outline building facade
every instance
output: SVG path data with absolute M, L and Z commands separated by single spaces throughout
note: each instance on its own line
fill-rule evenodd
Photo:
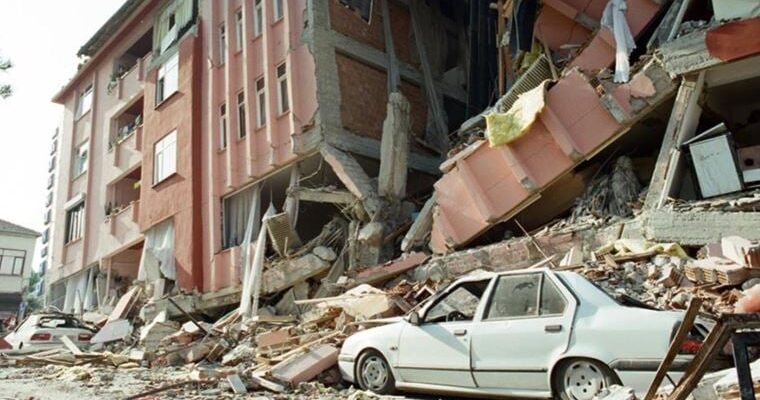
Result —
M 40 235 L 38 232 L 0 219 L 0 322 L 20 312 L 24 294 L 28 291 L 29 280 L 32 272 L 32 264 L 37 239 Z
M 421 5 L 409 1 L 205 0 L 128 0 L 78 53 L 87 60 L 54 98 L 64 109 L 55 200 L 50 260 L 46 276 L 47 301 L 67 311 L 80 311 L 107 304 L 135 280 L 148 282 L 154 296 L 177 292 L 210 294 L 233 290 L 240 286 L 240 248 L 252 220 L 258 221 L 270 204 L 277 213 L 285 213 L 301 240 L 313 238 L 341 210 L 298 188 L 341 187 L 371 210 L 375 193 L 367 193 L 350 178 L 355 174 L 372 179 L 379 174 L 384 121 L 390 92 L 399 91 L 408 100 L 411 128 L 408 136 L 410 173 L 405 199 L 428 192 L 447 149 L 449 126 L 458 126 L 469 114 L 468 107 L 484 100 L 466 91 L 468 74 L 476 74 L 480 65 L 469 65 L 468 18 L 474 7 L 444 1 Z

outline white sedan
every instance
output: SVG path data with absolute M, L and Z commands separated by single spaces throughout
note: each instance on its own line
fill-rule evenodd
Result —
M 59 313 L 45 313 L 41 314 L 34 314 L 30 316 L 8 335 L 4 338 L 15 350 L 28 349 L 43 350 L 63 346 L 60 338 L 65 335 L 74 343 L 81 348 L 85 348 L 89 346 L 90 339 L 94 333 L 92 329 L 86 326 L 79 320 L 71 315 Z
M 683 317 L 682 313 L 623 306 L 601 289 L 577 273 L 552 271 L 545 268 L 500 273 L 480 273 L 460 279 L 437 294 L 422 307 L 398 322 L 356 333 L 346 340 L 339 355 L 339 366 L 344 379 L 366 390 L 387 394 L 396 390 L 476 396 L 488 395 L 588 400 L 610 384 L 622 384 L 642 392 L 646 391 Z M 707 331 L 703 323 L 697 323 L 683 349 L 688 349 L 677 356 L 669 375 L 673 379 L 679 379 Z

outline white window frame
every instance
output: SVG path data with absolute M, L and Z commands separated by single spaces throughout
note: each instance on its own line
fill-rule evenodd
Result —
M 219 108 L 219 138 L 218 136 L 219 144 L 219 149 L 222 150 L 227 147 L 228 126 L 227 107 L 225 103 L 222 103 Z
M 288 89 L 287 68 L 287 63 L 283 63 L 278 66 L 276 70 L 277 76 L 277 84 L 278 106 L 278 114 L 284 114 L 290 110 L 290 105 Z
M 24 266 L 26 258 L 26 251 L 24 250 L 9 249 L 5 248 L 0 248 L 0 276 L 22 276 L 24 271 Z M 9 271 L 4 271 L 9 268 Z
M 242 9 L 238 9 L 235 13 L 235 25 L 236 45 L 236 49 L 238 52 L 242 51 L 244 44 L 244 32 L 243 13 Z
M 176 173 L 177 163 L 177 131 L 174 130 L 154 144 L 153 183 L 155 185 L 162 182 Z
M 89 140 L 79 145 L 74 156 L 73 169 L 73 177 L 75 178 L 80 176 L 86 173 L 88 169 L 89 157 L 88 158 L 89 150 Z
M 263 10 L 263 0 L 254 0 L 253 19 L 253 34 L 254 38 L 260 36 L 263 32 L 264 17 Z
M 284 4 L 283 0 L 273 0 L 273 6 L 274 20 L 275 22 L 280 20 L 284 18 Z
M 241 139 L 247 136 L 246 106 L 245 92 L 242 91 L 237 94 L 237 108 L 238 112 L 237 114 L 238 120 L 238 138 Z
M 160 104 L 173 94 L 178 91 L 179 75 L 179 53 L 177 52 L 166 60 L 159 68 L 156 86 L 156 105 Z
M 84 199 L 66 210 L 65 225 L 65 244 L 68 244 L 79 239 L 83 236 L 85 204 Z
M 227 56 L 227 32 L 225 23 L 221 23 L 218 28 L 218 37 L 219 41 L 218 45 L 219 65 L 225 64 Z
M 93 86 L 91 83 L 87 88 L 80 93 L 77 99 L 76 112 L 75 118 L 79 119 L 89 112 L 92 108 L 93 96 Z
M 266 100 L 266 86 L 264 77 L 259 77 L 255 82 L 256 93 L 257 127 L 260 128 L 266 125 L 267 121 L 267 117 L 266 115 L 267 111 Z

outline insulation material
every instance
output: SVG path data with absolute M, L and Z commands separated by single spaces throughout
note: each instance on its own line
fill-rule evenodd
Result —
M 283 212 L 265 218 L 263 221 L 270 239 L 272 242 L 272 248 L 281 256 L 286 256 L 288 251 L 289 250 L 301 246 L 301 241 L 298 235 L 292 227 L 290 217 L 287 212 Z
M 174 226 L 173 221 L 171 219 L 158 224 L 146 232 L 145 237 L 145 242 L 138 272 L 138 281 L 154 282 L 159 279 L 164 278 L 172 280 L 176 280 L 176 274 L 174 254 Z
M 492 147 L 507 144 L 519 138 L 529 130 L 545 106 L 547 80 L 537 87 L 520 95 L 511 108 L 505 113 L 493 113 L 486 115 L 486 121 L 487 127 L 486 134 Z
M 631 53 L 636 47 L 635 41 L 627 22 L 626 18 L 627 4 L 625 0 L 610 0 L 607 5 L 602 16 L 601 25 L 613 32 L 616 46 L 615 69 L 614 82 L 626 82 L 629 80 L 630 70 L 629 58 Z
M 318 307 L 325 308 L 340 308 L 348 315 L 360 321 L 369 319 L 387 312 L 393 308 L 393 303 L 390 297 L 383 291 L 366 284 L 362 284 L 350 290 L 346 291 L 344 295 L 320 303 Z

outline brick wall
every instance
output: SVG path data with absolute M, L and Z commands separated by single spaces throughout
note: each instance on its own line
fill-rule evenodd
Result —
M 359 135 L 374 138 L 379 140 L 382 136 L 382 125 L 386 115 L 387 91 L 387 79 L 385 71 L 379 70 L 341 54 L 336 54 L 341 95 L 341 117 L 344 128 Z M 423 137 L 426 123 L 427 113 L 426 101 L 423 91 L 418 86 L 402 81 L 401 86 L 401 91 L 407 98 L 411 105 L 413 135 Z
M 369 23 L 365 22 L 356 12 L 341 5 L 338 0 L 330 0 L 330 19 L 332 29 L 342 34 L 382 51 L 385 51 L 384 32 L 381 4 L 376 1 L 373 6 L 371 18 Z M 414 39 L 410 13 L 406 7 L 394 1 L 389 1 L 389 8 L 392 24 L 392 33 L 395 51 L 398 58 L 404 62 L 419 68 L 419 63 L 413 43 Z

